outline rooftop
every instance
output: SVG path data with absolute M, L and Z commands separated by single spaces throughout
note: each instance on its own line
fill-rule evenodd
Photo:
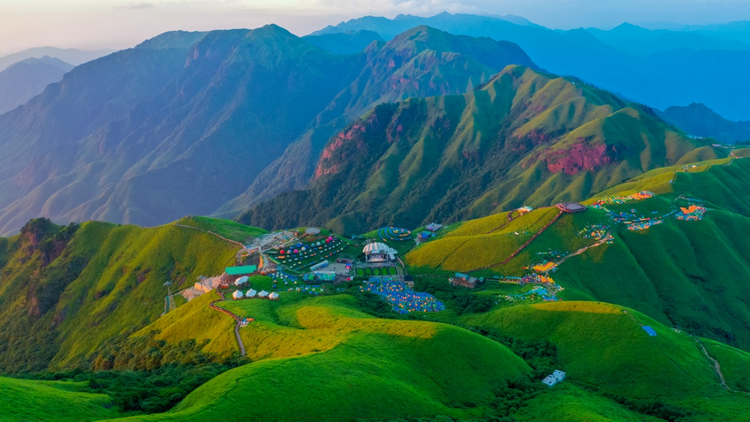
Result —
M 250 274 L 256 272 L 257 266 L 253 265 L 244 266 L 228 267 L 225 268 L 225 272 L 229 275 L 233 275 Z

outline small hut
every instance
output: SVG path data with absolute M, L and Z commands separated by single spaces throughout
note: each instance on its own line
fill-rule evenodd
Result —
M 269 295 L 268 291 L 262 290 L 258 295 L 259 298 L 267 298 Z
M 273 292 L 269 294 L 268 297 L 269 300 L 278 300 L 279 296 L 279 293 L 275 292 Z
M 257 294 L 257 291 L 253 289 L 251 289 L 247 291 L 245 296 L 247 297 L 245 298 L 255 298 Z
M 249 277 L 247 276 L 242 276 L 234 281 L 234 285 L 237 286 L 247 284 L 248 280 L 249 282 Z
M 238 300 L 243 298 L 244 296 L 244 295 L 239 289 L 232 294 L 233 299 Z

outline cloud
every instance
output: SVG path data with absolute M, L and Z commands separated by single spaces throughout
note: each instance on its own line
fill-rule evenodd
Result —
M 156 6 L 152 3 L 144 2 L 135 2 L 125 5 L 117 7 L 117 9 L 126 9 L 130 10 L 141 9 L 148 9 L 153 8 Z

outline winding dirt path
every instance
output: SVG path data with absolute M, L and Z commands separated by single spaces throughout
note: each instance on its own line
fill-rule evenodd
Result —
M 568 259 L 575 256 L 579 255 L 585 252 L 589 249 L 596 247 L 601 246 L 607 242 L 614 239 L 610 232 L 606 232 L 608 233 L 600 240 L 595 243 L 585 247 L 579 249 L 573 253 L 566 256 L 556 263 L 556 266 L 560 266 L 563 263 Z M 544 274 L 548 275 L 549 271 Z
M 246 351 L 242 340 L 239 331 L 241 324 L 241 320 L 238 316 L 231 312 L 223 308 L 216 306 L 216 303 L 219 302 L 225 301 L 224 294 L 217 289 L 217 293 L 220 295 L 221 299 L 213 301 L 209 305 L 209 307 L 217 311 L 228 315 L 233 318 L 236 322 L 234 330 L 236 339 L 242 356 L 246 356 Z
M 720 363 L 710 355 L 705 347 L 701 341 L 696 337 L 690 334 L 690 336 L 700 347 L 703 353 L 712 363 L 712 368 L 717 375 L 720 379 L 721 384 L 723 388 L 731 392 L 737 393 L 746 394 L 750 395 L 750 393 L 743 391 L 737 390 L 729 387 L 721 370 Z
M 513 213 L 516 210 L 513 210 L 508 213 L 507 217 L 507 221 L 499 226 L 494 228 L 486 233 L 486 234 L 490 234 L 496 231 L 501 229 L 506 226 L 511 222 L 514 220 Z
M 200 228 L 197 227 L 173 223 L 173 225 L 179 227 L 192 229 L 208 233 L 228 242 L 239 246 L 243 249 L 246 247 L 241 243 L 224 237 L 214 232 Z

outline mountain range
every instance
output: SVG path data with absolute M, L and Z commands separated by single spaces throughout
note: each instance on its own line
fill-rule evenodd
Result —
M 0 116 L 0 147 L 4 169 L 0 173 L 0 226 L 3 232 L 17 230 L 30 216 L 45 215 L 58 221 L 95 219 L 153 225 L 188 215 L 242 209 L 249 203 L 287 189 L 304 186 L 312 175 L 319 153 L 331 135 L 378 103 L 432 95 L 463 93 L 489 80 L 492 75 L 511 63 L 535 67 L 523 51 L 512 43 L 458 36 L 423 27 L 414 28 L 387 43 L 374 42 L 357 55 L 334 55 L 274 25 L 254 30 L 215 31 L 210 33 L 168 33 L 130 49 L 81 65 L 24 106 Z
M 750 85 L 739 82 L 732 84 L 732 89 L 727 89 L 726 81 L 743 81 L 743 70 L 750 62 L 749 40 L 745 38 L 732 38 L 723 33 L 727 28 L 711 32 L 707 30 L 653 31 L 631 25 L 623 25 L 609 31 L 578 29 L 564 31 L 548 29 L 542 26 L 495 17 L 474 15 L 442 13 L 431 17 L 401 15 L 394 19 L 369 16 L 348 21 L 316 31 L 313 35 L 362 30 L 374 31 L 386 39 L 415 25 L 426 25 L 452 33 L 510 41 L 519 45 L 537 65 L 555 74 L 575 76 L 608 90 L 620 93 L 629 99 L 661 109 L 677 104 L 702 103 L 731 120 L 750 120 L 750 107 L 741 99 L 750 94 Z M 744 33 L 740 29 L 730 31 L 735 35 Z
M 717 113 L 703 104 L 693 103 L 685 107 L 675 106 L 670 107 L 659 113 L 660 117 L 678 127 L 687 133 L 696 136 L 713 138 L 721 142 L 728 143 L 746 142 L 750 140 L 750 121 L 744 121 L 736 122 L 725 119 Z
M 435 221 L 455 221 L 528 205 L 535 207 L 557 202 L 578 201 L 654 168 L 726 155 L 723 151 L 710 148 L 708 142 L 689 139 L 659 119 L 651 109 L 631 103 L 577 80 L 546 75 L 525 67 L 509 66 L 480 89 L 463 95 L 432 97 L 379 106 L 333 138 L 322 153 L 312 181 L 306 189 L 284 193 L 249 210 L 238 219 L 246 224 L 277 228 L 312 225 L 323 225 L 342 233 L 359 233 L 383 226 L 416 227 Z M 303 207 L 288 207 L 294 203 L 307 205 Z
M 41 58 L 29 58 L 14 64 L 0 72 L 0 115 L 22 104 L 41 93 L 49 84 L 59 82 L 65 73 L 71 70 L 74 66 L 55 58 L 45 56 Z
M 64 49 L 52 47 L 38 47 L 28 49 L 15 53 L 0 57 L 0 71 L 5 69 L 14 64 L 27 59 L 47 57 L 55 58 L 69 64 L 75 66 L 107 55 L 113 52 L 113 50 L 103 50 L 87 51 L 76 49 Z

